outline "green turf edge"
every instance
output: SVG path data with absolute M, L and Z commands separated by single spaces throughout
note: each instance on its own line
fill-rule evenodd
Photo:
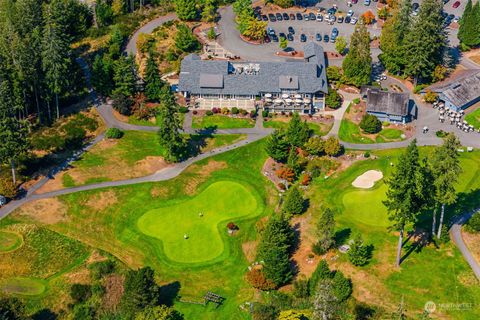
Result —
M 1 291 L 6 293 L 10 295 L 19 296 L 27 296 L 31 297 L 32 296 L 39 297 L 44 294 L 47 290 L 48 284 L 46 280 L 34 278 L 22 277 L 13 277 L 15 278 L 10 278 L 2 281 L 0 285 Z M 31 292 L 21 292 L 9 291 L 5 289 L 5 286 L 14 286 L 17 284 L 30 285 L 35 290 Z
M 15 236 L 16 238 L 16 240 L 14 244 L 9 247 L 5 248 L 1 248 L 0 246 L 0 258 L 2 253 L 9 253 L 14 251 L 20 248 L 24 243 L 23 236 L 20 234 L 19 233 L 7 230 L 0 230 L 0 233 L 9 234 L 11 234 Z

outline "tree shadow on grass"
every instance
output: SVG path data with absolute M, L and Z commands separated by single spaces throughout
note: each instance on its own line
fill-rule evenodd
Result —
M 160 291 L 161 303 L 166 305 L 168 306 L 172 306 L 179 293 L 181 286 L 180 282 L 176 281 L 169 283 L 160 287 Z
M 202 132 L 203 133 L 191 134 L 189 142 L 187 147 L 188 149 L 188 155 L 189 157 L 193 157 L 198 155 L 203 151 L 201 150 L 207 146 L 207 139 L 209 139 L 213 138 L 213 134 L 212 133 Z
M 38 311 L 30 317 L 32 318 L 30 319 L 37 320 L 56 320 L 58 317 L 58 315 L 49 309 L 43 309 Z
M 414 230 L 416 231 L 409 232 L 409 239 L 414 238 L 413 242 L 412 242 L 408 244 L 404 244 L 404 246 L 407 250 L 402 257 L 401 256 L 400 263 L 401 263 L 409 257 L 413 252 L 420 253 L 425 246 L 430 242 L 430 236 L 428 232 L 423 230 Z
M 351 229 L 349 228 L 343 228 L 343 229 L 336 231 L 334 237 L 335 242 L 337 246 L 341 246 L 341 245 L 345 244 L 350 237 L 352 233 Z

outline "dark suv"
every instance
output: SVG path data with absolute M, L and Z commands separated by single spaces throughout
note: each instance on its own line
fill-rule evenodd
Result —
M 295 34 L 295 31 L 293 27 L 291 26 L 289 26 L 288 29 L 288 33 Z
M 303 17 L 301 13 L 296 13 L 296 16 L 297 20 L 303 20 Z
M 282 21 L 283 20 L 282 15 L 281 13 L 276 13 L 275 18 L 276 16 L 277 21 Z

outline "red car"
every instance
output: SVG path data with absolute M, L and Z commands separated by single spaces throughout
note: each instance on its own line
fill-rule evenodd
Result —
M 461 4 L 460 1 L 455 1 L 457 2 L 453 2 L 455 3 L 451 6 L 454 8 L 458 8 L 460 5 Z
M 357 0 L 351 0 L 352 3 L 355 4 L 359 1 Z

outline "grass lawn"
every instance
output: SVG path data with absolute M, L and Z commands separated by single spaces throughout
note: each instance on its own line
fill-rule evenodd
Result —
M 389 162 L 396 163 L 400 150 L 374 151 L 379 158 L 356 163 L 344 172 L 333 176 L 327 180 L 316 180 L 309 193 L 312 206 L 309 211 L 315 215 L 320 204 L 330 206 L 336 209 L 336 228 L 339 235 L 343 234 L 339 242 L 346 243 L 353 234 L 360 233 L 367 244 L 373 245 L 373 255 L 371 263 L 363 267 L 352 267 L 345 255 L 340 254 L 339 259 L 331 264 L 352 278 L 354 289 L 354 296 L 361 301 L 382 306 L 386 310 L 395 311 L 403 297 L 408 316 L 415 317 L 420 315 L 426 302 L 431 300 L 437 304 L 437 311 L 431 316 L 440 318 L 459 319 L 479 319 L 480 311 L 476 306 L 480 300 L 480 287 L 470 268 L 454 245 L 449 243 L 438 248 L 431 244 L 417 249 L 413 239 L 406 241 L 402 253 L 405 258 L 400 269 L 394 267 L 398 233 L 388 230 L 389 223 L 387 213 L 382 203 L 385 196 L 386 186 L 382 181 L 369 190 L 360 190 L 350 185 L 361 174 L 370 169 L 381 170 L 387 179 L 393 169 Z M 460 177 L 457 187 L 459 194 L 458 204 L 447 209 L 446 215 L 450 216 L 479 205 L 480 175 L 480 152 L 461 154 L 460 158 L 464 171 Z M 431 214 L 427 212 L 420 216 L 417 226 L 429 230 L 431 226 Z M 471 304 L 463 310 L 448 309 L 448 304 Z M 421 148 L 421 154 L 431 153 L 432 148 Z
M 255 125 L 255 120 L 250 118 L 234 118 L 229 116 L 216 114 L 211 116 L 193 116 L 192 124 L 192 128 L 199 129 L 209 128 L 224 129 L 247 128 L 253 128 Z
M 474 111 L 470 113 L 465 116 L 465 120 L 471 125 L 473 125 L 476 129 L 480 129 L 480 107 Z
M 159 126 L 159 118 L 157 117 L 154 118 L 156 119 L 149 120 L 137 119 L 137 118 L 133 116 L 129 116 L 131 117 L 128 117 L 128 123 L 130 124 L 144 126 Z M 183 124 L 185 116 L 185 114 L 183 113 L 177 113 L 177 115 L 179 118 L 181 124 Z
M 308 126 L 312 131 L 315 134 L 321 136 L 325 136 L 331 129 L 333 125 L 333 122 L 329 124 L 308 122 Z M 282 121 L 277 121 L 270 119 L 271 120 L 264 121 L 263 124 L 264 127 L 267 128 L 283 129 L 288 127 L 288 122 Z
M 6 293 L 19 295 L 26 296 L 34 296 L 42 294 L 46 289 L 45 282 L 39 279 L 25 278 L 10 278 L 0 283 L 0 288 Z
M 339 136 L 340 140 L 347 142 L 361 144 L 381 143 L 399 141 L 403 140 L 401 136 L 403 132 L 402 130 L 391 128 L 385 128 L 380 131 L 376 136 L 374 141 L 370 138 L 361 132 L 361 130 L 359 126 L 353 122 L 347 119 L 342 119 L 339 131 Z
M 23 244 L 23 240 L 21 236 L 19 234 L 12 232 L 4 230 L 0 230 L 0 253 L 3 253 L 13 251 L 17 249 Z
M 187 263 L 208 261 L 220 256 L 225 247 L 219 232 L 227 233 L 226 224 L 230 221 L 235 221 L 249 215 L 257 215 L 263 211 L 256 198 L 249 189 L 241 184 L 230 181 L 219 181 L 210 185 L 202 192 L 191 199 L 182 202 L 169 205 L 148 211 L 138 220 L 138 227 L 143 233 L 161 240 L 163 244 L 163 249 L 166 256 L 173 261 Z M 188 239 L 184 239 L 184 234 L 188 235 Z

